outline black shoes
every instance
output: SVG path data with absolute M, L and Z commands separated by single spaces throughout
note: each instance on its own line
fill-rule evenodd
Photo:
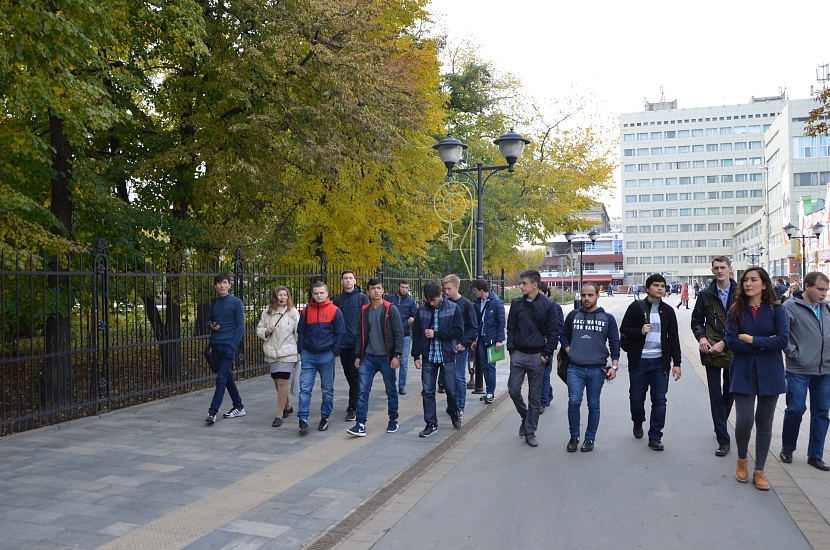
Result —
M 309 427 L 307 421 L 303 420 L 304 419 L 299 419 L 299 431 L 300 435 L 304 435 L 308 433 L 309 431 Z
M 284 419 L 291 415 L 294 411 L 293 407 L 286 409 L 284 409 L 282 418 Z
M 525 437 L 526 443 L 531 447 L 538 447 L 538 443 L 536 439 L 534 434 L 527 434 Z
M 272 427 L 279 427 L 282 425 L 283 421 L 283 419 L 279 417 L 275 417 L 275 418 L 272 423 Z
M 649 440 L 648 445 L 649 447 L 655 451 L 662 451 L 664 450 L 664 446 L 660 440 Z
M 808 464 L 822 471 L 826 471 L 830 470 L 830 466 L 827 465 L 822 459 L 818 458 L 814 458 L 810 457 L 807 461 Z
M 461 428 L 461 421 L 458 415 L 457 414 L 453 416 L 452 415 L 451 419 L 453 427 L 457 430 Z
M 715 455 L 719 457 L 723 457 L 727 455 L 729 453 L 730 449 L 730 444 L 728 443 L 721 443 L 723 444 L 719 444 L 719 446 L 715 452 Z
M 428 437 L 432 435 L 434 433 L 438 431 L 438 427 L 434 425 L 430 424 L 427 424 L 424 430 L 418 433 L 420 437 Z
M 642 426 L 642 422 L 634 422 L 633 429 L 633 434 L 635 438 L 640 439 L 644 436 L 643 428 Z
M 446 392 L 445 388 L 441 387 L 438 388 L 438 393 L 443 394 Z
M 318 431 L 326 431 L 329 427 L 327 418 L 321 418 L 320 422 L 318 426 Z
M 485 404 L 489 404 L 493 402 L 494 400 L 494 395 L 492 394 L 487 394 L 483 397 L 479 399 L 485 403 Z
M 348 408 L 347 411 L 344 421 L 356 421 L 356 412 L 354 409 Z
M 573 437 L 571 437 L 567 445 L 567 451 L 570 452 L 576 452 L 579 442 L 579 438 Z
M 792 451 L 787 451 L 789 450 L 782 449 L 779 455 L 779 459 L 780 458 L 782 462 L 787 463 L 787 464 L 792 463 Z
M 593 451 L 594 447 L 594 442 L 595 441 L 586 439 L 583 443 L 581 448 L 581 452 L 589 452 Z
M 400 387 L 398 391 L 400 395 L 406 395 L 406 391 L 405 388 L 401 387 Z

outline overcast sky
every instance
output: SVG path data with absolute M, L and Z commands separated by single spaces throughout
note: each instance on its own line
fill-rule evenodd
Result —
M 751 97 L 775 96 L 785 89 L 789 99 L 808 98 L 811 84 L 817 87 L 816 66 L 830 62 L 830 42 L 825 28 L 830 14 L 830 1 L 802 0 L 774 3 L 733 0 L 682 2 L 609 1 L 571 2 L 552 0 L 432 0 L 430 7 L 435 22 L 454 43 L 465 38 L 478 45 L 482 58 L 492 61 L 499 70 L 510 71 L 522 80 L 527 91 L 539 100 L 577 94 L 593 96 L 601 113 L 618 121 L 619 113 L 642 111 L 644 98 L 652 102 L 660 101 L 662 84 L 666 100 L 677 100 L 680 108 L 747 103 Z M 619 215 L 620 207 L 616 198 L 607 205 L 612 214 Z

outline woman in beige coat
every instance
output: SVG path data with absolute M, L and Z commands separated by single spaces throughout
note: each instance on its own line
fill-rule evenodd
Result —
M 273 428 L 281 426 L 284 418 L 294 411 L 289 402 L 289 380 L 293 369 L 299 359 L 297 347 L 297 332 L 299 321 L 299 313 L 295 307 L 289 289 L 283 286 L 278 286 L 271 291 L 270 303 L 268 307 L 262 314 L 260 321 L 257 326 L 257 335 L 263 342 L 263 352 L 277 391 L 277 415 L 272 423 Z

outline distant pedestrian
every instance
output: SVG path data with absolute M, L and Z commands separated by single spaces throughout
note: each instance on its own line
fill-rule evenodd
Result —
M 464 325 L 461 310 L 451 301 L 443 296 L 441 282 L 433 280 L 424 284 L 423 293 L 425 301 L 418 309 L 412 328 L 412 355 L 416 369 L 421 370 L 423 407 L 424 411 L 425 429 L 419 433 L 419 437 L 429 437 L 438 430 L 435 392 L 439 371 L 444 372 L 446 386 L 447 410 L 455 429 L 461 429 L 461 420 L 458 413 L 456 389 L 455 360 L 458 342 L 463 336 Z
M 410 294 L 410 283 L 406 280 L 401 280 L 398 284 L 398 289 L 396 293 L 390 294 L 385 298 L 397 307 L 401 317 L 404 339 L 403 346 L 398 373 L 398 390 L 400 395 L 406 395 L 406 388 L 409 358 L 411 351 L 411 341 L 410 330 L 411 326 L 414 322 L 414 317 L 417 310 L 417 305 L 414 299 Z
M 783 278 L 778 278 L 774 287 L 778 300 L 781 301 L 782 296 L 787 292 L 788 286 Z
M 620 325 L 620 333 L 628 341 L 627 351 L 630 385 L 629 396 L 634 438 L 643 438 L 643 424 L 646 418 L 645 405 L 646 393 L 650 394 L 651 408 L 649 417 L 648 446 L 656 451 L 663 451 L 662 439 L 665 423 L 670 374 L 676 382 L 681 378 L 681 352 L 676 315 L 662 299 L 666 284 L 664 277 L 659 274 L 653 274 L 646 281 L 646 299 L 641 302 L 631 302 Z
M 523 295 L 512 300 L 507 321 L 507 348 L 510 354 L 510 373 L 508 383 L 508 392 L 522 420 L 519 433 L 530 447 L 538 447 L 536 434 L 541 405 L 541 399 L 545 368 L 554 356 L 560 335 L 561 315 L 557 313 L 558 305 L 538 291 L 541 279 L 539 271 L 531 269 L 520 273 L 520 288 Z M 521 391 L 526 376 L 528 383 L 528 401 L 526 405 Z
M 355 415 L 360 388 L 358 371 L 354 366 L 356 351 L 357 330 L 359 322 L 361 308 L 369 303 L 369 299 L 356 284 L 356 278 L 354 272 L 346 269 L 341 275 L 342 293 L 334 298 L 333 302 L 341 311 L 345 329 L 345 336 L 342 349 L 339 354 L 342 368 L 349 387 L 347 410 L 345 417 L 345 421 L 355 421 Z
M 466 376 L 469 350 L 476 339 L 478 329 L 476 313 L 472 302 L 459 293 L 460 280 L 457 275 L 449 274 L 442 281 L 443 288 L 447 297 L 461 310 L 464 327 L 463 335 L 457 344 L 456 365 L 456 375 L 457 383 L 456 392 L 459 418 L 463 418 L 466 403 L 467 381 Z
M 791 297 L 795 292 L 800 291 L 800 285 L 797 283 L 792 283 L 783 295 L 780 297 L 779 302 L 783 304 L 785 302 Z
M 822 471 L 829 471 L 830 467 L 823 460 L 823 452 L 830 419 L 827 414 L 830 410 L 830 307 L 825 299 L 830 285 L 830 278 L 819 272 L 810 272 L 804 278 L 804 290 L 796 293 L 784 305 L 789 324 L 789 344 L 785 351 L 786 358 L 787 404 L 783 421 L 781 460 L 786 463 L 792 463 L 792 454 L 796 449 L 802 418 L 807 408 L 807 391 L 810 397 L 810 420 L 807 459 L 808 464 Z
M 680 290 L 680 301 L 677 307 L 678 309 L 685 304 L 686 309 L 689 309 L 689 291 L 687 283 L 682 283 Z
M 693 287 L 694 291 L 694 298 L 697 299 L 699 294 L 700 288 L 700 284 L 698 281 L 694 281 Z
M 699 345 L 700 359 L 706 371 L 711 415 L 718 444 L 715 455 L 719 457 L 725 456 L 730 452 L 731 440 L 727 427 L 728 420 L 734 400 L 730 390 L 730 366 L 732 359 L 732 351 L 726 346 L 726 313 L 733 303 L 738 290 L 738 283 L 731 278 L 732 268 L 730 259 L 725 256 L 716 256 L 711 263 L 715 278 L 708 287 L 702 290 L 691 317 L 691 329 Z
M 744 272 L 733 304 L 728 312 L 727 323 L 727 346 L 734 352 L 730 368 L 731 390 L 735 399 L 736 416 L 735 433 L 738 450 L 736 477 L 739 482 L 748 482 L 748 446 L 754 424 L 756 434 L 755 441 L 755 469 L 752 480 L 758 490 L 769 490 L 770 485 L 764 474 L 764 468 L 772 437 L 772 424 L 779 395 L 787 391 L 782 353 L 789 343 L 789 327 L 785 310 L 776 301 L 772 283 L 764 268 L 750 267 Z
M 581 452 L 589 452 L 593 450 L 600 419 L 600 398 L 605 379 L 612 380 L 616 377 L 620 354 L 620 336 L 615 318 L 598 305 L 598 285 L 594 283 L 584 283 L 581 292 L 581 307 L 577 310 L 572 310 L 566 317 L 560 338 L 561 344 L 568 355 L 569 366 L 567 371 L 568 391 L 568 418 L 570 437 L 567 447 L 567 452 L 576 452 L 580 439 L 580 410 L 583 393 L 586 393 L 589 413 L 584 442 L 581 448 Z M 606 366 L 610 355 L 611 367 Z
M 396 384 L 396 371 L 399 366 L 403 343 L 403 333 L 399 311 L 395 305 L 383 299 L 383 285 L 379 278 L 369 278 L 367 287 L 370 303 L 362 307 L 357 334 L 357 354 L 354 365 L 359 374 L 360 391 L 356 413 L 356 425 L 347 430 L 349 434 L 359 437 L 366 436 L 366 424 L 368 413 L 368 402 L 375 375 L 380 371 L 386 390 L 389 421 L 387 427 L 387 433 L 395 433 L 398 428 L 398 394 Z
M 505 309 L 504 304 L 495 291 L 490 289 L 488 282 L 482 279 L 477 279 L 472 282 L 473 292 L 476 297 L 475 308 L 478 318 L 478 337 L 471 347 L 477 353 L 477 357 L 483 376 L 485 384 L 485 395 L 480 399 L 489 405 L 494 399 L 494 394 L 496 387 L 496 363 L 488 361 L 488 349 L 493 348 L 495 352 L 499 352 L 505 340 Z
M 231 284 L 228 274 L 217 274 L 214 278 L 214 286 L 218 296 L 210 304 L 206 325 L 210 331 L 210 339 L 214 357 L 220 366 L 216 376 L 216 386 L 205 422 L 211 425 L 215 423 L 218 412 L 221 406 L 226 388 L 234 404 L 229 412 L 222 415 L 226 418 L 241 417 L 247 415 L 233 377 L 232 368 L 236 353 L 245 331 L 243 301 L 229 293 Z
M 256 330 L 257 335 L 263 342 L 262 346 L 265 361 L 269 368 L 277 393 L 277 412 L 272 424 L 273 428 L 281 426 L 284 418 L 293 411 L 289 399 L 289 382 L 291 374 L 300 358 L 297 346 L 297 335 L 300 315 L 295 307 L 288 288 L 284 286 L 278 286 L 271 290 L 270 304 L 263 312 Z
M 640 298 L 640 286 L 638 283 L 634 288 L 635 300 L 639 300 Z
M 298 329 L 298 349 L 301 355 L 300 386 L 298 413 L 300 436 L 309 432 L 308 420 L 310 409 L 311 394 L 317 374 L 319 373 L 322 393 L 321 416 L 318 431 L 328 430 L 328 420 L 333 410 L 335 357 L 341 353 L 346 335 L 345 325 L 341 311 L 328 298 L 327 284 L 316 281 L 312 286 L 312 301 L 302 312 Z
M 611 297 L 613 296 L 614 290 L 614 286 L 613 284 L 609 284 L 608 287 L 608 296 Z

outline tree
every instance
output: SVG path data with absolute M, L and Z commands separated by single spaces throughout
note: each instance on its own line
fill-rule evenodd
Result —
M 828 126 L 827 120 L 830 119 L 830 88 L 825 87 L 822 91 L 818 93 L 815 99 L 819 103 L 818 107 L 810 112 L 807 124 L 805 128 L 805 134 L 809 136 L 825 136 L 830 135 L 830 126 Z

